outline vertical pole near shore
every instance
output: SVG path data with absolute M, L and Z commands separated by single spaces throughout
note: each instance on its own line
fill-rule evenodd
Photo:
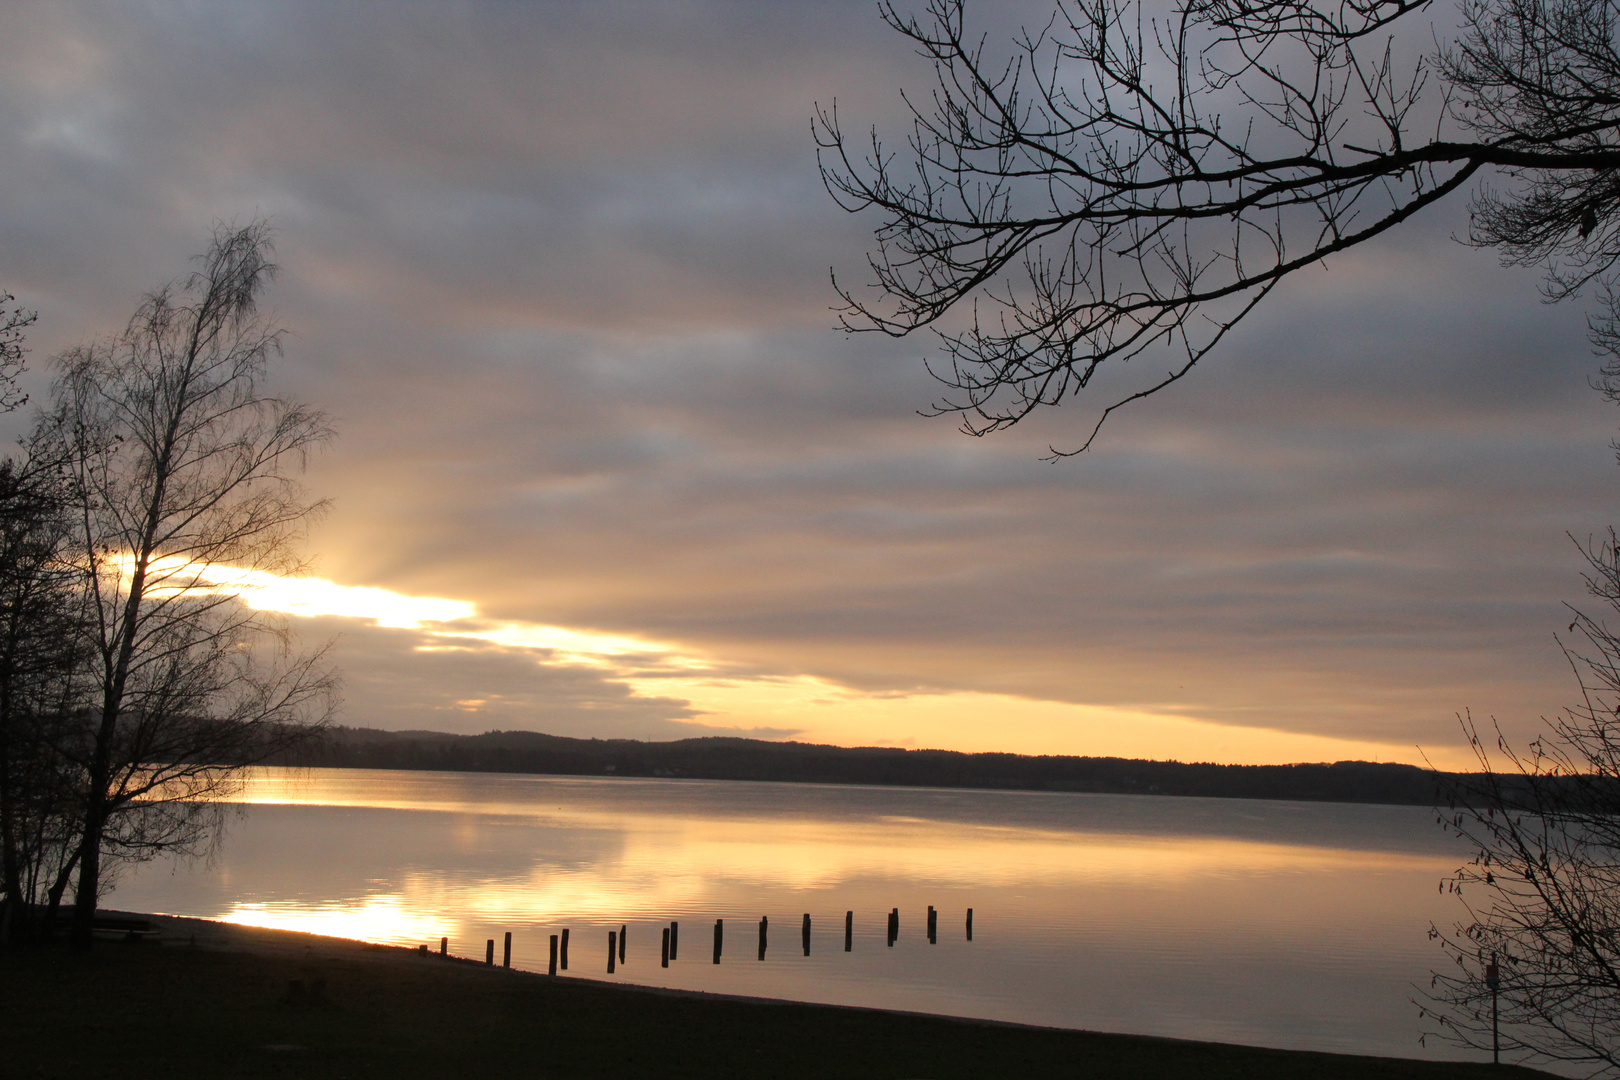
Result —
M 618 944 L 618 963 L 623 964 L 626 958 L 627 924 L 622 924 L 619 931 Z
M 937 913 L 934 905 L 929 905 L 927 909 L 927 935 L 930 945 L 937 944 Z
M 503 967 L 508 969 L 511 967 L 512 945 L 512 936 L 511 932 L 505 932 L 504 936 Z
M 441 937 L 440 948 L 439 953 L 441 957 L 447 957 L 448 953 L 448 937 Z
M 669 968 L 670 952 L 671 936 L 669 928 L 665 927 L 662 933 L 661 964 L 661 968 Z
M 493 966 L 494 958 L 494 939 L 488 939 L 486 943 L 486 955 L 485 962 L 487 966 Z
M 610 930 L 608 933 L 608 946 L 607 973 L 611 974 L 615 973 L 618 947 L 618 932 Z
M 899 915 L 898 908 L 893 908 L 888 917 L 888 922 L 887 945 L 893 947 L 898 937 L 899 929 Z
M 802 936 L 803 953 L 806 957 L 810 955 L 811 941 L 811 916 L 808 912 L 803 915 Z
M 723 932 L 723 919 L 717 919 L 715 923 L 713 945 L 713 964 L 717 965 L 721 964 Z
M 966 914 L 966 940 L 970 942 L 973 940 L 973 908 L 969 907 Z
M 558 951 L 559 939 L 557 934 L 551 934 L 549 940 L 549 952 L 548 975 L 553 976 L 557 975 L 558 965 Z
M 847 911 L 846 914 L 844 930 L 844 952 L 852 952 L 853 915 L 853 911 Z
M 1500 985 L 1500 978 L 1497 960 L 1497 954 L 1493 951 L 1489 962 L 1485 970 L 1485 980 L 1492 998 L 1492 1037 L 1493 1065 L 1500 1065 L 1499 1048 L 1498 1000 Z
M 677 960 L 678 944 L 678 921 L 672 921 L 670 925 L 670 943 L 669 956 L 671 961 Z
M 561 970 L 568 971 L 568 952 L 570 929 L 564 928 L 561 932 L 560 959 L 560 964 Z
M 768 917 L 762 916 L 759 923 L 758 934 L 758 960 L 763 961 L 765 957 L 767 948 L 767 939 Z

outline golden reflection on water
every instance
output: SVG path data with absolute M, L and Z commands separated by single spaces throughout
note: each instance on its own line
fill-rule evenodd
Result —
M 1455 915 L 1435 886 L 1459 858 L 1421 809 L 684 781 L 318 770 L 258 770 L 238 796 L 248 807 L 210 866 L 136 868 L 119 887 L 120 905 L 435 949 L 442 935 L 456 954 L 483 957 L 484 941 L 512 931 L 516 967 L 545 968 L 547 936 L 572 927 L 576 961 L 571 972 L 601 979 L 607 929 L 630 926 L 629 961 L 613 978 L 656 985 L 906 1008 L 1020 1021 L 1312 1048 L 1413 1054 L 1418 1027 L 1406 998 L 1430 968 L 1429 924 Z M 658 968 L 659 926 L 683 924 L 682 963 Z M 773 950 L 764 964 L 754 959 L 754 927 L 761 914 L 771 917 Z M 707 962 L 714 919 L 727 920 L 726 964 Z M 805 911 L 814 916 L 815 956 L 799 956 L 797 924 Z M 891 906 L 902 909 L 902 942 L 886 949 L 882 921 Z M 941 911 L 938 947 L 920 940 L 925 906 Z M 855 952 L 841 952 L 843 912 L 856 911 Z M 965 908 L 975 908 L 976 942 L 963 940 Z
M 350 903 L 233 903 L 222 916 L 223 921 L 250 926 L 385 943 L 413 944 L 426 941 L 438 933 L 444 924 L 441 917 L 423 912 L 419 905 L 403 896 L 378 894 Z
M 731 904 L 735 896 L 761 891 L 835 892 L 863 881 L 906 879 L 953 891 L 1013 889 L 1064 896 L 1100 896 L 1112 890 L 1183 895 L 1193 889 L 1203 897 L 1202 917 L 1250 922 L 1252 913 L 1272 907 L 1267 896 L 1311 892 L 1320 917 L 1347 915 L 1367 901 L 1342 882 L 1388 876 L 1439 880 L 1456 862 L 1433 853 L 1369 850 L 1214 835 L 1162 835 L 936 820 L 898 813 L 858 819 L 790 818 L 755 806 L 717 817 L 712 805 L 689 810 L 617 802 L 603 806 L 578 797 L 608 784 L 621 791 L 638 781 L 496 779 L 496 790 L 462 777 L 335 770 L 260 770 L 248 778 L 239 799 L 248 804 L 368 808 L 454 815 L 450 835 L 459 849 L 473 854 L 488 842 L 493 820 L 514 819 L 518 827 L 614 839 L 581 865 L 558 866 L 541 861 L 495 874 L 452 879 L 432 869 L 406 872 L 394 878 L 395 892 L 312 906 L 238 904 L 227 918 L 391 942 L 412 942 L 435 936 L 444 922 L 411 913 L 438 912 L 481 921 L 644 918 Z
M 904 876 L 960 885 L 1057 885 L 1080 877 L 1094 884 L 1259 874 L 1359 874 L 1379 870 L 1449 870 L 1452 861 L 1429 855 L 1212 836 L 1174 836 L 940 821 L 896 814 L 865 820 L 785 819 L 778 813 L 744 813 L 718 818 L 713 814 L 619 804 L 598 808 L 572 801 L 562 806 L 543 800 L 544 787 L 527 798 L 476 797 L 452 784 L 400 784 L 399 775 L 340 770 L 256 770 L 237 799 L 246 804 L 326 806 L 456 813 L 470 830 L 472 814 L 523 818 L 546 828 L 623 833 L 623 845 L 602 872 L 602 887 L 619 897 L 640 892 L 654 897 L 661 883 L 684 868 L 701 868 L 701 876 L 790 888 L 825 888 L 869 875 Z M 590 779 L 562 781 L 570 787 L 593 784 Z M 478 832 L 471 830 L 463 836 L 471 844 Z

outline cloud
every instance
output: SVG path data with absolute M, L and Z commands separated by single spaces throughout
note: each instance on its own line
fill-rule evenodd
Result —
M 1520 736 L 1568 699 L 1571 684 L 1552 636 L 1580 591 L 1576 538 L 1606 526 L 1615 491 L 1611 412 L 1585 385 L 1594 368 L 1578 307 L 1541 305 L 1532 278 L 1449 240 L 1466 223 L 1460 203 L 1288 284 L 1176 390 L 1117 414 L 1092 454 L 1057 466 L 1039 459 L 1084 437 L 1102 399 L 1154 373 L 1150 358 L 1006 435 L 974 441 L 917 414 L 940 394 L 921 366 L 930 341 L 847 337 L 833 330 L 828 268 L 857 283 L 872 221 L 839 213 L 819 186 L 808 130 L 811 103 L 836 98 L 850 124 L 904 135 L 898 87 L 925 87 L 928 68 L 862 4 L 404 4 L 381 11 L 316 4 L 93 5 L 14 4 L 0 48 L 0 224 L 8 287 L 40 312 L 34 358 L 120 326 L 141 291 L 185 270 L 211 217 L 273 216 L 285 272 L 271 300 L 293 332 L 279 386 L 332 411 L 343 435 L 308 478 L 336 507 L 310 539 L 318 575 L 333 582 L 469 604 L 493 627 L 547 627 L 649 642 L 720 667 L 732 688 L 549 659 L 541 644 L 469 636 L 448 650 L 432 633 L 325 614 L 311 623 L 342 627 L 350 722 L 463 730 L 503 727 L 667 737 L 705 723 L 871 740 L 1001 740 L 1027 748 L 1214 746 L 1228 728 L 1237 747 L 1393 746 L 1456 744 L 1455 711 L 1497 714 Z M 816 720 L 818 697 L 838 701 L 839 725 Z M 735 687 L 780 691 L 749 703 Z

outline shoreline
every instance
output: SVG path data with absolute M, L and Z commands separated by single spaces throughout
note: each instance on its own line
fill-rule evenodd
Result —
M 430 950 L 426 957 L 429 962 L 448 963 L 501 973 L 501 977 L 520 977 L 588 985 L 594 988 L 698 1001 L 723 1002 L 763 1006 L 806 1007 L 965 1024 L 1037 1032 L 1056 1032 L 1107 1035 L 1199 1045 L 1199 1040 L 1042 1025 L 953 1014 L 728 993 L 600 979 L 590 975 L 571 972 L 552 976 L 542 971 L 488 964 L 473 957 L 452 954 L 442 957 Z M 315 947 L 317 942 L 338 950 L 360 950 L 375 955 L 377 950 L 392 951 L 414 965 L 423 958 L 418 948 L 311 933 L 254 926 L 192 916 L 131 912 L 118 909 L 103 909 L 97 913 L 110 918 L 146 920 L 160 927 L 171 924 L 178 935 L 193 932 L 198 925 L 217 934 L 215 941 L 200 941 L 198 947 L 207 949 L 240 948 L 243 942 L 224 942 L 234 930 L 254 934 L 290 935 L 294 940 L 282 945 L 281 951 Z M 1224 1044 L 1260 1050 L 1283 1049 L 1242 1044 Z M 311 939 L 311 944 L 302 944 L 302 939 Z
M 1510 1066 L 1285 1050 L 1154 1036 L 1111 1034 L 983 1019 L 666 988 L 532 972 L 398 946 L 179 916 L 107 910 L 109 918 L 146 919 L 161 932 L 157 941 L 100 941 L 89 954 L 74 954 L 57 944 L 0 951 L 0 1031 L 17 1075 L 85 1078 L 204 1072 L 213 1077 L 387 1078 L 397 1080 L 444 1076 L 589 1078 L 630 1077 L 712 1078 L 811 1077 L 929 1078 L 1070 1075 L 1083 1062 L 1087 1078 L 1134 1080 L 1186 1077 L 1245 1080 L 1308 1076 L 1322 1080 L 1499 1080 L 1548 1074 Z

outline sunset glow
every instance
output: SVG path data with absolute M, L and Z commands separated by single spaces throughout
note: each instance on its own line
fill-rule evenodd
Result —
M 474 616 L 477 607 L 469 602 L 435 597 L 415 597 L 380 588 L 347 586 L 312 577 L 288 577 L 264 571 L 217 565 L 190 564 L 179 558 L 161 558 L 150 563 L 150 596 L 172 596 L 184 593 L 235 595 L 250 608 L 307 617 L 334 616 L 364 619 L 382 627 L 413 629 L 429 624 L 450 622 Z M 127 577 L 133 570 L 134 558 L 127 554 L 113 559 Z
M 299 903 L 238 903 L 219 915 L 220 920 L 242 925 L 377 942 L 425 941 L 442 934 L 446 922 L 432 915 L 422 914 L 415 897 L 408 898 L 394 895 L 370 895 L 352 902 L 311 905 Z
M 194 572 L 195 586 L 209 592 L 234 593 L 255 609 L 305 617 L 334 616 L 364 620 L 378 627 L 419 631 L 437 644 L 418 648 L 464 648 L 482 645 L 532 653 L 535 665 L 578 665 L 605 671 L 644 699 L 684 699 L 696 713 L 693 723 L 722 732 L 761 728 L 791 731 L 796 740 L 837 745 L 886 745 L 967 751 L 1112 756 L 1260 764 L 1361 759 L 1421 764 L 1425 759 L 1416 747 L 1209 723 L 1181 713 L 1072 703 L 975 692 L 868 693 L 807 674 L 737 673 L 715 658 L 632 637 L 545 625 L 482 620 L 474 603 L 435 597 L 418 597 L 371 587 L 354 587 L 314 578 L 291 578 L 228 567 L 211 567 Z M 1465 757 L 1442 750 L 1430 754 L 1433 765 L 1466 767 Z M 489 703 L 487 698 L 468 698 L 454 704 L 473 714 Z M 170 564 L 166 572 L 180 578 L 180 567 Z

